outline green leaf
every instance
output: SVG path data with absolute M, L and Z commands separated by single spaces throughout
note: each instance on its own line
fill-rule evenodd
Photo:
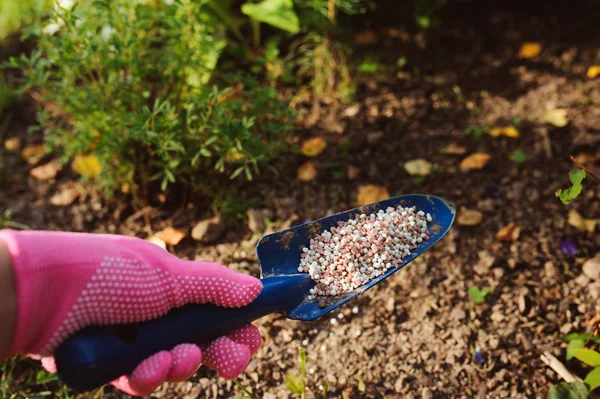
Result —
M 256 4 L 248 2 L 242 5 L 241 10 L 245 15 L 247 15 L 257 21 L 265 23 L 280 29 L 294 34 L 299 32 L 300 29 L 298 17 L 293 7 L 293 0 L 265 0 Z
M 562 204 L 568 205 L 570 201 L 574 199 L 581 193 L 582 187 L 582 182 L 586 177 L 586 173 L 584 170 L 576 169 L 570 170 L 569 177 L 572 184 L 571 188 L 557 190 L 555 194 L 564 203 Z
M 594 350 L 585 348 L 580 348 L 578 349 L 572 349 L 571 352 L 574 357 L 586 364 L 592 366 L 596 366 L 600 365 L 600 354 Z
M 359 380 L 358 385 L 358 389 L 360 392 L 364 392 L 366 388 L 365 383 L 361 380 Z
M 296 394 L 301 394 L 303 393 L 305 388 L 303 383 L 299 377 L 289 374 L 286 377 L 285 384 L 287 388 L 291 393 Z
M 521 150 L 518 150 L 513 152 L 509 155 L 509 159 L 514 162 L 518 164 L 520 164 L 524 163 L 527 159 L 527 155 Z
M 300 360 L 301 372 L 303 378 L 305 377 L 306 363 L 306 353 L 304 349 L 305 348 L 300 347 L 298 348 L 299 356 Z
M 485 287 L 480 290 L 479 288 L 475 286 L 471 286 L 468 290 L 468 294 L 474 302 L 476 304 L 480 304 L 484 302 L 486 296 L 492 291 L 490 287 Z
M 574 357 L 572 352 L 575 348 L 576 349 L 584 348 L 585 344 L 585 341 L 581 340 L 574 340 L 570 341 L 567 347 L 567 349 L 566 360 L 570 360 Z
M 600 367 L 596 367 L 588 373 L 584 381 L 584 382 L 588 384 L 589 386 L 590 391 L 592 391 L 599 386 L 600 386 Z
M 551 387 L 548 395 L 548 399 L 587 399 L 589 394 L 589 390 L 583 382 L 580 381 L 570 382 L 571 383 L 564 382 L 557 385 Z
M 587 341 L 591 334 L 589 333 L 571 333 L 564 337 L 564 339 L 568 342 L 575 340 L 578 340 Z M 591 337 L 591 341 L 595 342 L 596 343 L 600 343 L 600 336 L 594 335 Z

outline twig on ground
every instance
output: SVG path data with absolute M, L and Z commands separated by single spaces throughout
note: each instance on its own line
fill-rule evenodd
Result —
M 570 159 L 578 166 L 583 170 L 589 175 L 597 181 L 600 182 L 600 178 L 598 177 L 592 172 L 588 169 L 581 163 L 578 161 L 572 156 L 570 156 Z
M 548 366 L 554 370 L 559 376 L 567 382 L 582 381 L 580 378 L 574 375 L 554 356 L 548 352 L 544 352 L 540 357 L 543 362 Z

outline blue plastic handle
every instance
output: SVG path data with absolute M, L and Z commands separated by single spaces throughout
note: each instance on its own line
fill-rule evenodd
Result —
M 145 322 L 127 325 L 92 327 L 82 330 L 65 341 L 55 352 L 58 378 L 75 391 L 84 392 L 98 388 L 124 375 L 130 374 L 141 361 L 162 350 L 169 350 L 182 343 L 204 344 L 266 315 L 274 313 L 288 314 L 304 300 L 314 285 L 308 274 L 295 274 L 262 278 L 263 289 L 258 297 L 250 304 L 241 308 L 224 308 L 211 305 L 189 305 L 174 309 L 163 317 Z

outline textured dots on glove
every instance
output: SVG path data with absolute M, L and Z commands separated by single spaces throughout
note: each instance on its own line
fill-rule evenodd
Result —
M 172 358 L 171 368 L 167 377 L 167 380 L 171 382 L 178 382 L 187 380 L 193 375 L 200 365 L 202 361 L 202 352 L 198 346 L 191 344 L 180 344 L 170 351 Z
M 232 379 L 238 376 L 247 366 L 251 356 L 250 349 L 246 345 L 238 343 L 227 337 L 220 337 L 208 345 L 204 349 L 204 363 L 208 366 L 215 369 L 221 377 L 228 379 Z
M 235 307 L 243 306 L 253 300 L 263 287 L 259 280 L 236 274 L 226 268 L 216 269 L 212 266 L 206 268 L 214 274 L 220 273 L 229 277 L 202 276 L 203 269 L 202 265 L 185 268 L 186 275 L 178 275 L 170 270 L 155 267 L 141 263 L 136 260 L 117 257 L 105 257 L 83 288 L 79 297 L 66 317 L 42 352 L 43 355 L 49 355 L 71 334 L 89 325 L 102 325 L 125 324 L 147 320 L 166 314 L 171 308 L 178 307 L 191 303 L 212 303 L 218 306 Z
M 258 350 L 262 343 L 262 338 L 258 329 L 254 326 L 250 324 L 246 326 L 232 332 L 228 334 L 229 338 L 238 343 L 248 346 L 252 355 Z

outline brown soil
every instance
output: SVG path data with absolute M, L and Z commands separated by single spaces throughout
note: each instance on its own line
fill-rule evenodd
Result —
M 454 4 L 443 18 L 443 24 L 424 35 L 405 33 L 381 36 L 375 48 L 392 67 L 400 55 L 408 58 L 403 72 L 362 76 L 354 105 L 323 110 L 328 116 L 301 134 L 301 139 L 322 134 L 330 145 L 315 161 L 320 176 L 307 185 L 294 178 L 300 158 L 279 167 L 280 177 L 264 176 L 251 189 L 262 200 L 257 206 L 272 209 L 277 216 L 274 230 L 295 214 L 301 222 L 354 207 L 356 188 L 363 184 L 385 185 L 392 196 L 416 192 L 439 195 L 461 206 L 483 212 L 483 223 L 472 227 L 455 225 L 447 236 L 422 257 L 330 316 L 309 324 L 272 316 L 257 321 L 265 341 L 239 382 L 260 398 L 288 398 L 285 374 L 299 375 L 298 346 L 306 347 L 309 397 L 322 397 L 321 386 L 329 386 L 329 397 L 359 398 L 522 398 L 545 397 L 549 387 L 561 379 L 541 362 L 540 354 L 547 350 L 565 362 L 565 333 L 586 330 L 586 323 L 599 311 L 600 283 L 583 275 L 580 266 L 597 252 L 600 236 L 580 231 L 566 223 L 568 210 L 575 207 L 585 218 L 600 218 L 599 186 L 587 178 L 583 194 L 571 206 L 563 206 L 553 192 L 568 185 L 571 154 L 596 153 L 600 139 L 600 78 L 587 79 L 586 68 L 600 62 L 600 36 L 595 2 L 538 4 L 522 2 L 496 2 L 492 12 L 482 0 L 465 12 L 465 5 Z M 135 211 L 121 197 L 107 201 L 90 190 L 70 207 L 54 207 L 47 202 L 61 185 L 70 183 L 75 177 L 66 169 L 53 182 L 41 183 L 29 176 L 28 167 L 17 155 L 7 154 L 0 209 L 12 209 L 12 219 L 37 229 L 119 233 L 143 237 L 168 225 L 189 231 L 200 216 L 210 212 L 194 200 L 175 210 L 156 208 Z M 243 272 L 260 275 L 253 247 L 256 241 L 245 225 L 238 225 L 214 245 L 202 245 L 187 237 L 172 251 L 183 258 L 215 260 Z M 190 382 L 163 386 L 155 397 L 224 398 L 243 396 L 235 384 L 215 377 L 215 373 L 203 367 Z M 482 171 L 463 172 L 458 168 L 461 156 L 443 154 L 441 149 L 453 141 L 467 149 L 467 154 L 479 151 L 492 154 L 492 159 Z M 510 124 L 517 118 L 520 138 L 474 137 L 463 132 Z M 404 162 L 423 157 L 435 165 L 438 170 L 420 182 L 404 172 Z M 569 125 L 560 129 L 543 122 L 545 111 L 556 107 L 568 109 Z M 497 242 L 498 230 L 515 220 L 523 229 L 517 242 Z M 517 52 L 524 41 L 539 41 L 544 49 L 534 59 L 521 59 Z M 473 305 L 466 291 L 472 285 L 494 288 L 482 305 Z M 20 136 L 27 142 L 38 141 L 40 137 L 23 133 L 27 116 L 14 122 L 9 136 Z M 572 258 L 558 250 L 565 240 L 575 241 L 578 251 Z M 527 162 L 516 165 L 507 155 L 520 148 L 527 154 Z M 479 365 L 472 355 L 478 347 L 487 359 Z M 351 165 L 361 170 L 353 181 L 346 172 Z M 564 364 L 585 375 L 574 360 Z M 119 393 L 107 388 L 106 397 L 121 397 Z

